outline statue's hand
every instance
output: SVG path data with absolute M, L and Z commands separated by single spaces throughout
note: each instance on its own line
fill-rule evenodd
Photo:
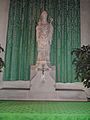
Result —
M 53 21 L 53 18 L 50 17 L 50 23 L 54 22 Z

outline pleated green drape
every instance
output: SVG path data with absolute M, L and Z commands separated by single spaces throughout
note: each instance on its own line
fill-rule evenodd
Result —
M 7 38 L 6 49 L 5 62 L 6 66 L 4 72 L 4 80 L 29 80 L 30 78 L 30 66 L 31 64 L 35 64 L 37 55 L 37 45 L 36 41 L 35 28 L 39 19 L 40 14 L 43 4 L 45 9 L 48 13 L 50 15 L 48 16 L 53 18 L 53 23 L 54 31 L 52 43 L 51 48 L 51 55 L 50 53 L 51 60 L 51 64 L 56 66 L 56 81 L 59 82 L 75 82 L 74 77 L 75 79 L 75 73 L 73 65 L 72 67 L 72 62 L 73 58 L 71 55 L 71 51 L 75 48 L 80 47 L 80 0 L 44 0 L 44 2 L 41 1 L 43 0 L 10 0 L 9 19 L 8 23 Z

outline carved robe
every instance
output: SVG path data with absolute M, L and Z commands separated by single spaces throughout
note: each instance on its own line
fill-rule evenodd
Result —
M 53 29 L 53 27 L 51 23 L 46 22 L 46 24 L 43 24 L 39 22 L 39 23 L 36 28 L 37 43 L 37 47 L 38 51 L 37 61 L 38 63 L 43 62 L 50 63 L 50 47 L 52 39 Z

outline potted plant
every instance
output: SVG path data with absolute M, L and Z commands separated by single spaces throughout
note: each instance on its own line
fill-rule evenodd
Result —
M 77 48 L 73 50 L 71 54 L 74 55 L 73 64 L 75 65 L 76 77 L 75 79 L 77 79 L 83 82 L 84 86 L 88 88 L 90 88 L 90 45 L 84 46 L 84 44 L 81 48 Z
M 0 72 L 2 72 L 2 69 L 5 65 L 3 60 L 0 56 Z M 4 52 L 4 50 L 1 46 L 1 43 L 0 46 L 0 53 L 3 52 Z

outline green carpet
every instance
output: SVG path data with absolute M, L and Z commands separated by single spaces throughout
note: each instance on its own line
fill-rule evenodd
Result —
M 34 102 L 28 101 L 0 101 L 0 120 L 90 120 L 90 102 L 41 102 L 37 101 L 37 102 L 32 101 Z

